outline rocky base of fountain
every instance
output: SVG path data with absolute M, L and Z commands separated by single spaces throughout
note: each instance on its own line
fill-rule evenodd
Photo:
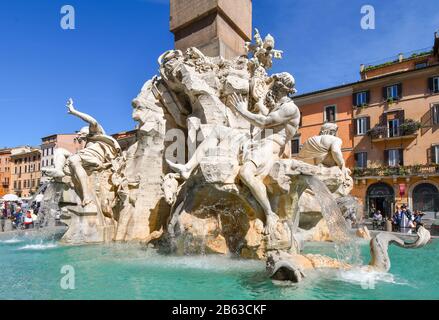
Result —
M 246 44 L 250 56 L 227 60 L 220 57 L 209 58 L 195 48 L 167 51 L 158 58 L 160 74 L 146 82 L 133 102 L 132 118 L 138 122 L 137 140 L 126 152 L 115 139 L 105 134 L 103 127 L 91 116 L 76 110 L 71 99 L 67 103 L 68 112 L 89 124 L 78 132 L 78 140 L 85 142 L 85 148 L 73 154 L 59 148 L 55 155 L 55 167 L 44 172 L 53 179 L 47 195 L 48 211 L 59 210 L 68 229 L 61 241 L 68 244 L 103 243 L 113 241 L 138 241 L 152 244 L 165 252 L 181 254 L 230 254 L 253 259 L 267 259 L 269 271 L 275 279 L 303 279 L 307 270 L 329 266 L 337 268 L 347 267 L 340 261 L 321 256 L 301 255 L 303 241 L 355 242 L 345 218 L 361 211 L 355 199 L 349 196 L 354 184 L 342 154 L 342 140 L 337 137 L 337 125 L 325 122 L 320 133 L 305 142 L 296 160 L 285 156 L 289 143 L 298 132 L 301 110 L 294 104 L 295 80 L 289 73 L 267 74 L 275 59 L 281 57 L 281 51 L 274 50 L 274 38 L 268 35 L 264 41 L 256 31 L 255 42 Z M 373 241 L 375 256 L 385 257 L 385 253 L 379 251 L 380 245 L 399 240 L 376 236 Z M 426 244 L 427 234 L 422 231 L 422 239 L 414 248 Z M 308 221 L 301 220 L 301 210 L 310 212 Z M 188 149 L 194 152 L 185 164 L 185 153 Z M 368 231 L 362 229 L 361 236 L 367 238 Z M 175 133 L 172 139 L 167 139 L 166 133 Z M 311 230 L 302 230 L 306 224 Z

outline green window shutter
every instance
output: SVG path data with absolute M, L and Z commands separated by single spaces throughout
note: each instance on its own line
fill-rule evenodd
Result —
M 401 99 L 403 96 L 403 90 L 402 92 L 403 88 L 402 83 L 400 83 L 397 85 L 398 91 L 398 99 Z
M 366 103 L 369 104 L 370 102 L 370 90 L 366 91 Z
M 432 77 L 428 79 L 428 84 L 429 92 L 432 93 L 433 93 L 434 89 L 434 78 Z
M 435 146 L 431 146 L 430 150 L 429 148 L 430 154 L 429 156 L 430 164 L 435 164 L 437 160 L 436 158 L 436 154 L 435 150 L 436 148 Z
M 404 151 L 403 149 L 399 149 L 399 165 L 402 166 L 404 165 Z
M 383 93 L 383 99 L 386 101 L 388 97 L 387 94 L 387 87 L 383 87 L 382 91 Z

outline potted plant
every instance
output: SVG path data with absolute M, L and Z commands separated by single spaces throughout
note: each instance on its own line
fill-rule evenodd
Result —
M 396 100 L 392 97 L 388 97 L 387 100 L 386 100 L 389 105 L 392 105 L 395 101 Z
M 410 119 L 405 120 L 400 126 L 400 128 L 401 132 L 405 135 L 411 135 L 417 132 L 422 126 L 420 122 Z
M 382 126 L 377 126 L 368 131 L 367 134 L 373 139 L 380 139 L 386 136 L 387 134 L 387 128 L 388 127 L 380 125 Z

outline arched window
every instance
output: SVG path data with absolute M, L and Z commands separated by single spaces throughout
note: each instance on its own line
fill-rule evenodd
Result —
M 413 209 L 422 211 L 427 212 L 435 212 L 439 211 L 439 192 L 437 188 L 433 185 L 429 183 L 423 183 L 416 186 L 413 190 L 412 196 L 413 200 Z

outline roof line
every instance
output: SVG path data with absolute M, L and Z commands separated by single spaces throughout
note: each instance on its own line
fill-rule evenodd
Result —
M 439 64 L 434 64 L 420 69 L 416 69 L 387 74 L 382 76 L 372 78 L 349 83 L 348 84 L 340 85 L 323 89 L 306 93 L 301 95 L 293 96 L 293 99 L 296 99 L 313 95 L 326 92 L 343 88 L 359 84 L 361 84 L 378 80 L 384 79 L 390 77 L 399 75 L 409 73 L 426 70 L 427 69 L 431 69 L 439 66 Z

